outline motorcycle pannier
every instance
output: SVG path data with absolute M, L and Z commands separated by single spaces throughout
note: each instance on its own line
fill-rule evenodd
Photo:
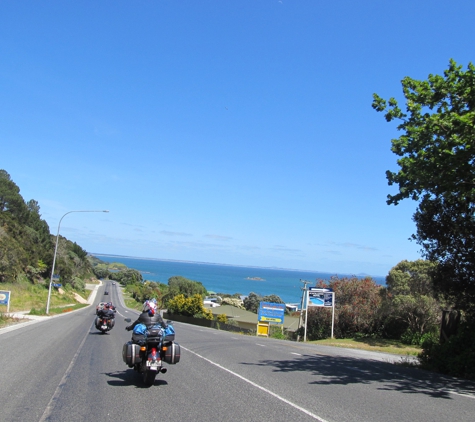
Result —
M 175 331 L 172 325 L 171 324 L 167 324 L 169 325 L 164 329 L 164 337 L 163 341 L 165 342 L 174 341 L 175 339 Z
M 181 357 L 180 346 L 178 343 L 166 343 L 162 348 L 163 352 L 164 350 L 163 359 L 164 361 L 169 364 L 175 364 L 179 362 Z
M 122 355 L 124 362 L 128 365 L 133 365 L 140 362 L 141 361 L 140 354 L 140 346 L 131 342 L 124 343 Z

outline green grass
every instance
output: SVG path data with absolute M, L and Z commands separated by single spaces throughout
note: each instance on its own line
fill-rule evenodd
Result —
M 359 338 L 355 339 L 327 339 L 308 342 L 314 344 L 318 344 L 339 347 L 381 352 L 402 355 L 417 356 L 421 351 L 421 347 L 412 346 L 403 344 L 395 340 L 367 338 Z
M 16 283 L 2 283 L 1 288 L 3 290 L 11 291 L 9 312 L 12 313 L 22 311 L 45 308 L 47 303 L 48 295 L 48 284 L 32 284 L 28 282 L 20 282 Z M 90 293 L 88 290 L 82 291 L 75 291 L 68 287 L 64 290 L 64 294 L 60 294 L 57 289 L 53 288 L 51 293 L 50 304 L 50 310 L 57 307 L 60 308 L 68 305 L 77 303 L 73 294 L 76 293 L 87 299 Z M 0 306 L 0 312 L 6 312 L 8 306 Z
M 126 307 L 140 311 L 141 311 L 142 307 L 142 303 L 138 302 L 133 298 L 132 297 L 129 292 L 126 291 L 125 288 L 121 287 L 121 289 L 124 301 Z
M 80 309 L 85 307 L 89 305 L 85 304 L 82 304 L 78 303 L 78 304 L 69 305 L 61 307 L 50 307 L 49 314 L 50 315 L 54 315 L 73 311 L 74 310 Z M 40 315 L 38 316 L 46 315 L 46 307 L 44 307 L 39 309 L 33 308 L 32 308 L 28 315 Z

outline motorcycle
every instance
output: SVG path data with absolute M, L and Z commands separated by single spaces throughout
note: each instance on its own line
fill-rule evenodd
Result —
M 150 386 L 154 384 L 157 373 L 165 374 L 167 370 L 163 363 L 174 364 L 179 363 L 180 357 L 180 348 L 179 344 L 174 342 L 175 337 L 173 328 L 168 320 L 169 327 L 173 333 L 166 332 L 160 327 L 155 327 L 147 330 L 145 335 L 134 335 L 132 340 L 124 344 L 122 353 L 124 361 L 128 366 L 141 374 L 143 382 L 146 386 Z M 131 318 L 125 318 L 126 322 L 131 323 Z
M 104 334 L 105 333 L 109 331 L 114 327 L 114 322 L 115 324 L 114 318 L 101 316 L 97 316 L 95 320 L 95 324 L 96 328 Z

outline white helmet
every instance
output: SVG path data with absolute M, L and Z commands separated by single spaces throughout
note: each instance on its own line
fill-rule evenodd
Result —
M 153 316 L 157 311 L 157 305 L 155 303 L 151 302 L 149 302 L 149 307 L 148 312 L 150 316 Z
M 142 311 L 145 312 L 147 312 L 150 308 L 150 302 L 147 300 L 146 300 L 143 305 Z

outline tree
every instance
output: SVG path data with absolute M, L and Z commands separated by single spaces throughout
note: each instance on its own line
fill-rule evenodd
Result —
M 436 266 L 433 262 L 422 260 L 410 261 L 404 260 L 391 269 L 386 279 L 386 287 L 383 292 L 384 302 L 385 306 L 383 306 L 386 323 L 391 323 L 392 320 L 401 322 L 400 326 L 406 331 L 406 336 L 410 335 L 417 340 L 415 343 L 419 343 L 424 334 L 436 331 L 440 323 L 441 311 L 439 302 L 435 299 L 431 274 Z
M 351 277 L 341 277 L 333 276 L 329 281 L 317 280 L 317 287 L 326 288 L 331 288 L 335 294 L 335 336 L 340 338 L 351 337 L 357 334 L 363 334 L 368 335 L 376 333 L 379 327 L 379 309 L 381 301 L 380 292 L 381 286 L 377 285 L 373 279 L 369 277 L 360 279 L 355 276 Z M 330 333 L 331 329 L 331 319 L 322 312 L 332 313 L 326 309 L 312 311 L 307 322 L 307 329 L 315 336 L 314 340 Z M 321 325 L 318 327 L 313 327 L 313 323 Z
M 169 292 L 167 295 L 167 299 L 171 298 L 179 294 L 183 294 L 187 298 L 192 296 L 198 294 L 204 297 L 206 295 L 207 291 L 201 282 L 193 281 L 181 276 L 174 276 L 169 278 L 168 283 L 169 288 Z
M 253 292 L 250 292 L 248 296 L 244 299 L 243 304 L 244 308 L 247 310 L 251 312 L 257 313 L 260 305 L 260 302 L 264 299 L 259 295 Z
M 27 207 L 20 193 L 20 189 L 11 179 L 10 175 L 4 170 L 0 169 L 0 212 L 9 212 L 15 219 L 21 223 L 24 223 L 27 217 L 28 213 Z
M 404 133 L 398 138 L 392 140 L 392 151 L 400 158 L 396 161 L 401 169 L 397 172 L 386 171 L 389 185 L 398 184 L 399 190 L 395 195 L 388 195 L 387 203 L 397 205 L 401 200 L 409 198 L 419 202 L 414 218 L 417 229 L 412 238 L 422 246 L 424 256 L 429 260 L 438 262 L 432 273 L 435 292 L 451 301 L 457 308 L 475 316 L 475 116 L 475 66 L 470 62 L 465 71 L 451 59 L 443 76 L 432 74 L 422 81 L 406 77 L 401 81 L 406 104 L 406 111 L 402 111 L 394 97 L 386 101 L 374 93 L 373 109 L 384 113 L 387 121 L 401 121 L 396 128 Z
M 138 271 L 134 269 L 130 269 L 128 268 L 126 269 L 118 272 L 110 273 L 110 277 L 124 285 L 141 283 L 143 280 L 142 274 Z
M 272 294 L 270 295 L 264 296 L 262 299 L 263 302 L 268 302 L 272 303 L 285 304 L 285 303 L 278 295 Z

